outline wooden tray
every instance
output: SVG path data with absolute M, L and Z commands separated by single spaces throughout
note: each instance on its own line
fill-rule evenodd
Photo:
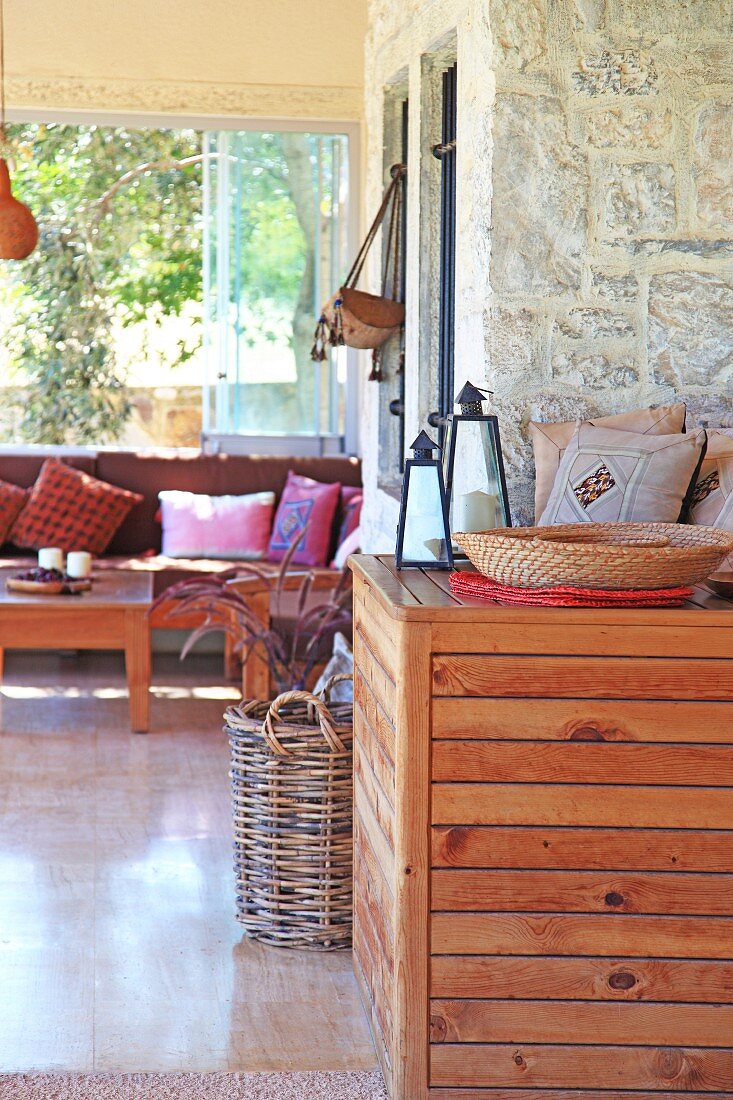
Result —
M 24 580 L 10 577 L 6 581 L 6 587 L 8 591 L 12 592 L 41 595 L 71 595 L 90 590 L 93 582 L 88 578 L 65 581 L 50 581 L 44 582 Z

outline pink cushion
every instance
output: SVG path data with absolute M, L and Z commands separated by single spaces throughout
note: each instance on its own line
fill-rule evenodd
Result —
M 332 543 L 334 520 L 341 493 L 341 483 L 327 484 L 290 472 L 277 511 L 270 540 L 268 558 L 273 561 L 282 560 L 291 545 L 297 541 L 298 547 L 291 559 L 293 563 L 321 567 L 327 564 Z
M 337 541 L 339 547 L 350 534 L 359 527 L 360 517 L 363 501 L 363 488 L 342 485 L 340 497 L 339 518 L 339 527 Z
M 267 552 L 274 506 L 274 492 L 265 492 L 236 496 L 213 496 L 174 490 L 160 492 L 162 531 L 162 554 L 172 558 L 221 558 L 231 560 L 260 560 Z

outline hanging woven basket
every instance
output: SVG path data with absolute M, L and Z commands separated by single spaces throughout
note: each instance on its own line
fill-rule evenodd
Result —
M 251 701 L 226 708 L 225 727 L 231 750 L 231 787 L 233 816 L 237 919 L 251 937 L 276 945 L 323 950 L 346 948 L 351 944 L 352 921 L 353 821 L 353 703 L 329 703 L 330 691 L 336 683 L 351 677 L 333 676 L 318 697 L 302 690 L 283 693 L 272 702 Z

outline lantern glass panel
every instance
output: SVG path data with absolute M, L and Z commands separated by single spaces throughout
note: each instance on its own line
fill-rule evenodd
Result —
M 443 498 L 440 481 L 440 468 L 437 462 L 423 465 L 409 462 L 405 476 L 410 478 L 406 490 L 402 554 L 403 561 L 429 564 L 434 562 L 443 564 L 448 561 Z
M 453 415 L 450 424 L 450 436 L 445 454 L 446 471 L 445 476 L 450 498 L 450 526 L 452 531 L 474 532 L 510 525 L 499 455 L 500 444 L 498 430 L 494 418 Z

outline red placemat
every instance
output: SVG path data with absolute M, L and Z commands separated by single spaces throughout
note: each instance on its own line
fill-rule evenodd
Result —
M 680 606 L 693 593 L 691 588 L 682 586 L 666 589 L 636 590 L 610 590 L 560 586 L 531 589 L 502 584 L 476 572 L 457 571 L 450 574 L 450 586 L 457 594 L 473 598 L 515 605 L 532 606 L 601 607 L 663 607 Z

